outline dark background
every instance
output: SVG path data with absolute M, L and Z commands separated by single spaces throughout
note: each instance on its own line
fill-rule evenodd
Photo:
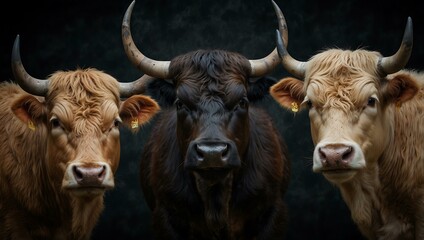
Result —
M 20 33 L 22 60 L 28 72 L 34 77 L 45 78 L 56 70 L 74 69 L 78 67 L 93 67 L 101 69 L 122 81 L 132 81 L 141 75 L 126 58 L 122 45 L 120 35 L 122 17 L 131 1 L 81 0 L 51 0 L 29 1 L 15 0 L 1 5 L 0 70 L 2 80 L 13 80 L 10 68 L 10 56 L 14 38 Z M 269 53 L 275 46 L 274 37 L 277 22 L 271 1 L 239 0 L 226 1 L 222 0 L 209 1 L 205 0 L 137 0 L 131 21 L 133 36 L 140 50 L 150 57 L 159 60 L 169 60 L 176 55 L 201 48 L 216 48 L 239 52 L 251 59 L 260 58 Z M 379 51 L 384 55 L 394 54 L 400 44 L 407 16 L 411 16 L 414 23 L 414 49 L 407 67 L 421 70 L 424 59 L 424 22 L 423 11 L 417 1 L 409 0 L 400 1 L 328 0 L 324 3 L 320 1 L 296 0 L 275 0 L 285 14 L 289 29 L 289 50 L 294 57 L 300 60 L 306 60 L 318 51 L 332 47 L 355 49 L 359 47 Z M 290 221 L 287 239 L 361 239 L 360 235 L 350 219 L 350 214 L 340 197 L 338 189 L 327 182 L 321 175 L 312 173 L 312 156 L 313 146 L 310 138 L 308 117 L 306 112 L 294 114 L 283 110 L 269 97 L 262 103 L 269 111 L 288 145 L 292 162 L 292 174 L 290 186 L 286 197 L 289 208 Z M 150 239 L 149 217 L 150 213 L 144 201 L 138 182 L 138 166 L 141 150 L 151 127 L 150 123 L 137 134 L 132 134 L 126 129 L 122 130 L 121 164 L 116 177 L 116 189 L 105 194 L 106 208 L 93 234 L 93 239 Z M 278 66 L 271 76 L 280 78 L 290 75 Z

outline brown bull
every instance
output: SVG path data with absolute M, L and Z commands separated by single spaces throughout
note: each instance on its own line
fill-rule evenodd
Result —
M 239 54 L 221 50 L 198 50 L 175 57 L 172 61 L 158 61 L 147 58 L 135 47 L 129 27 L 134 1 L 125 14 L 122 30 L 124 45 L 127 55 L 137 67 L 145 73 L 160 78 L 168 79 L 172 81 L 157 80 L 148 88 L 155 93 L 160 91 L 168 106 L 159 117 L 145 146 L 141 162 L 140 177 L 143 192 L 147 202 L 152 211 L 153 228 L 155 239 L 182 239 L 186 240 L 203 239 L 283 239 L 287 220 L 284 197 L 288 184 L 290 172 L 287 149 L 267 113 L 254 104 L 267 92 L 270 85 L 276 82 L 264 77 L 254 81 L 251 77 L 261 77 L 274 69 L 279 63 L 278 53 L 274 50 L 271 54 L 261 60 L 249 60 Z M 282 16 L 275 4 L 277 15 Z
M 27 74 L 20 60 L 18 35 L 13 49 L 12 64 L 15 79 L 27 93 L 14 83 L 1 83 L 0 89 L 0 239 L 20 240 L 27 239 L 88 239 L 103 209 L 103 199 L 105 191 L 114 187 L 114 177 L 120 158 L 120 149 L 119 126 L 121 122 L 136 129 L 151 118 L 159 109 L 157 103 L 148 97 L 140 95 L 133 96 L 122 102 L 119 96 L 131 96 L 132 87 L 140 83 L 119 83 L 111 76 L 95 69 L 78 69 L 74 71 L 59 71 L 51 75 L 48 80 L 35 79 Z
M 282 106 L 297 111 L 299 106 L 309 109 L 311 133 L 315 148 L 313 156 L 313 171 L 319 173 L 340 189 L 343 198 L 350 210 L 352 218 L 364 236 L 370 239 L 424 239 L 424 140 L 424 101 L 423 94 L 424 74 L 409 70 L 401 70 L 406 64 L 412 51 L 412 22 L 409 17 L 406 27 L 402 43 L 398 51 L 390 57 L 383 57 L 380 53 L 361 49 L 355 51 L 336 49 L 330 49 L 313 56 L 307 63 L 296 60 L 289 55 L 280 37 L 276 37 L 283 66 L 290 72 L 301 79 L 285 78 L 271 88 L 271 94 Z

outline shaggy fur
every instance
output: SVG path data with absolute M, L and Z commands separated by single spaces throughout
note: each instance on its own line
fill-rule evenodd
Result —
M 89 239 L 92 231 L 103 209 L 104 190 L 73 190 L 67 189 L 66 172 L 70 163 L 90 167 L 104 162 L 107 166 L 106 180 L 113 186 L 113 176 L 119 165 L 119 131 L 117 123 L 121 121 L 119 114 L 120 103 L 118 82 L 109 75 L 94 69 L 79 69 L 74 71 L 54 73 L 49 79 L 49 91 L 45 98 L 32 96 L 13 83 L 1 83 L 0 88 L 0 165 L 0 239 L 20 240 L 25 239 Z M 149 119 L 158 109 L 157 103 L 144 96 L 135 96 L 127 100 L 128 109 L 133 109 L 133 104 L 150 106 L 151 112 L 142 118 Z M 124 122 L 130 122 L 136 115 L 131 118 L 123 117 Z M 35 126 L 33 130 L 29 127 L 31 123 Z
M 304 82 L 292 78 L 284 79 L 271 88 L 271 94 L 284 108 L 290 108 L 289 103 L 294 102 L 308 106 L 311 125 L 311 132 L 314 143 L 319 146 L 325 143 L 355 144 L 359 147 L 354 151 L 359 152 L 354 174 L 338 178 L 323 172 L 324 176 L 331 182 L 338 186 L 346 203 L 350 209 L 352 218 L 367 239 L 424 239 L 424 188 L 422 184 L 424 180 L 424 131 L 423 94 L 424 74 L 406 70 L 384 77 L 379 76 L 376 62 L 381 57 L 380 53 L 361 50 L 351 51 L 347 50 L 331 49 L 316 55 L 308 63 Z M 318 155 L 314 155 L 314 169 L 321 164 Z M 293 89 L 297 90 L 303 88 L 303 93 L 292 94 Z
M 162 86 L 155 85 L 157 90 L 163 91 L 165 85 L 170 88 L 167 92 L 174 91 L 173 98 L 168 101 L 175 104 L 164 110 L 156 122 L 151 135 L 145 146 L 140 171 L 140 178 L 145 198 L 152 211 L 152 220 L 155 239 L 241 239 L 249 240 L 258 239 L 283 239 L 287 220 L 285 204 L 283 200 L 289 181 L 290 167 L 287 149 L 266 112 L 254 106 L 253 99 L 258 99 L 268 92 L 267 78 L 260 79 L 254 83 L 249 83 L 248 76 L 250 69 L 248 60 L 239 54 L 216 50 L 200 50 L 179 56 L 171 61 L 170 72 L 173 76 L 173 86 L 164 82 Z M 226 163 L 208 163 L 209 160 L 200 161 L 210 165 L 206 168 L 197 167 L 196 152 L 195 147 L 197 143 L 217 142 L 228 147 L 228 159 L 221 161 Z

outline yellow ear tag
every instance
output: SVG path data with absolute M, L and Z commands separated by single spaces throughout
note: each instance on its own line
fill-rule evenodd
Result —
M 34 123 L 30 120 L 28 120 L 27 124 L 28 128 L 32 130 L 33 131 L 35 131 L 36 127 Z
M 396 103 L 396 108 L 399 109 L 401 107 L 402 103 L 400 101 Z
M 292 102 L 291 104 L 291 108 L 292 112 L 298 112 L 299 108 L 297 103 L 296 102 Z
M 132 120 L 131 123 L 131 128 L 134 129 L 135 129 L 139 127 L 138 118 L 136 118 Z

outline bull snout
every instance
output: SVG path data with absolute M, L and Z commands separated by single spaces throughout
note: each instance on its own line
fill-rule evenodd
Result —
M 346 141 L 344 142 L 338 142 L 334 143 L 330 142 L 321 142 L 317 144 L 314 151 L 313 164 L 313 171 L 322 173 L 329 181 L 338 184 L 348 181 L 355 177 L 359 170 L 363 169 L 366 165 L 365 158 L 362 150 L 356 142 L 352 141 Z
M 205 161 L 209 163 L 217 162 L 218 163 L 224 162 L 228 160 L 228 148 L 229 150 L 228 144 L 224 143 L 214 143 L 210 144 L 202 143 L 198 143 L 200 144 L 195 144 L 195 148 L 197 160 L 198 162 L 202 162 Z
M 318 149 L 320 160 L 322 164 L 325 169 L 346 169 L 350 167 L 349 165 L 352 161 L 354 156 L 354 148 L 351 146 L 339 144 L 330 144 L 332 145 L 328 145 L 321 147 L 318 148 Z
M 241 164 L 236 148 L 234 144 L 230 142 L 216 141 L 195 141 L 190 144 L 188 151 L 188 157 L 185 163 L 185 167 L 198 169 L 219 168 L 226 168 L 237 167 L 241 165 Z
M 102 166 L 95 167 L 73 166 L 72 168 L 72 172 L 75 179 L 78 185 L 85 187 L 100 187 L 102 184 L 105 178 L 106 174 L 106 166 L 104 165 Z
M 114 187 L 114 182 L 112 170 L 108 164 L 100 162 L 101 163 L 92 163 L 88 164 L 80 163 L 73 163 L 69 165 L 66 169 L 62 184 L 62 186 L 66 189 L 82 190 L 87 189 L 109 189 Z

